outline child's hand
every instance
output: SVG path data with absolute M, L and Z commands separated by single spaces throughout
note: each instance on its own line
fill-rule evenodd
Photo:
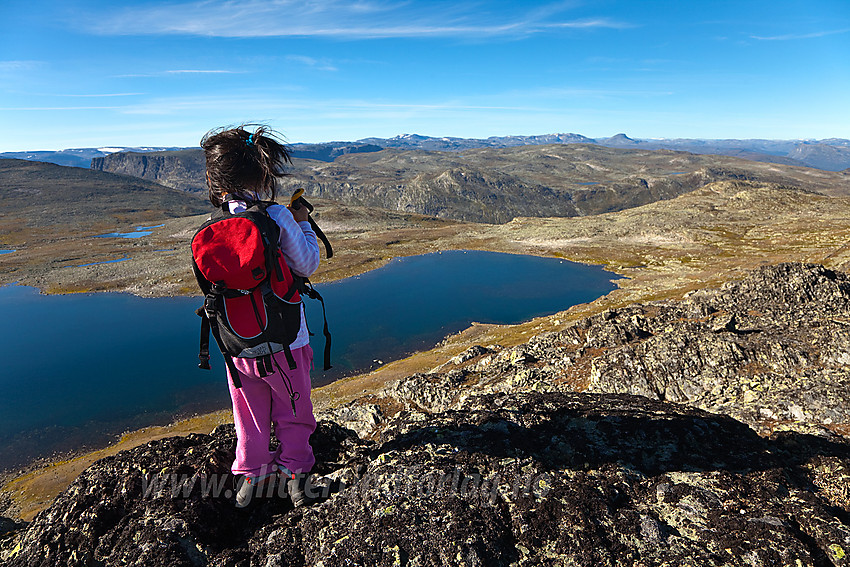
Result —
M 308 221 L 309 211 L 306 207 L 296 204 L 293 206 L 287 206 L 296 222 L 303 222 Z

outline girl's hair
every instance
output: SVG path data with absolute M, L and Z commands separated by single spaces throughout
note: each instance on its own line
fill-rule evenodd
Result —
M 218 208 L 224 201 L 226 194 L 246 200 L 274 200 L 276 195 L 276 179 L 287 175 L 285 168 L 292 163 L 289 151 L 276 133 L 267 126 L 247 124 L 235 127 L 218 128 L 207 133 L 200 142 L 205 153 L 207 178 L 209 190 L 209 201 Z

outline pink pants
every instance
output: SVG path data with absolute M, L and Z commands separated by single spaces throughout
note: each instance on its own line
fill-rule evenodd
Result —
M 290 371 L 283 351 L 274 355 L 280 368 L 285 372 L 291 382 L 293 391 L 299 393 L 300 397 L 295 403 L 297 416 L 293 414 L 290 398 L 277 365 L 274 373 L 265 377 L 260 377 L 255 359 L 233 358 L 240 376 L 242 388 L 234 388 L 228 372 L 228 381 L 233 407 L 233 414 L 238 439 L 235 459 L 231 469 L 234 474 L 257 476 L 272 472 L 276 466 L 284 466 L 292 472 L 309 472 L 316 461 L 308 439 L 316 427 L 310 396 L 310 371 L 314 353 L 308 345 L 291 351 L 298 368 Z M 269 446 L 272 423 L 275 427 L 275 435 L 281 444 L 277 451 L 270 451 Z

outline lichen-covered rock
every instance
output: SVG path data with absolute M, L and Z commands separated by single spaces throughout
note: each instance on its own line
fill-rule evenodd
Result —
M 846 274 L 811 265 L 784 264 L 760 269 L 742 281 L 728 284 L 718 290 L 697 291 L 681 302 L 667 302 L 629 308 L 610 321 L 615 327 L 635 310 L 644 311 L 645 336 L 632 338 L 617 347 L 605 349 L 592 363 L 589 391 L 628 392 L 671 401 L 684 402 L 735 417 L 766 433 L 784 422 L 799 423 L 804 428 L 814 424 L 841 430 L 850 425 L 850 280 Z
M 370 403 L 364 399 L 359 399 L 354 401 L 333 409 L 327 410 L 321 414 L 321 417 L 331 420 L 341 426 L 353 430 L 359 437 L 366 437 L 379 425 L 384 421 L 384 417 L 383 412 L 378 404 Z
M 764 439 L 738 421 L 685 406 L 631 396 L 531 392 L 468 397 L 459 409 L 444 411 L 410 422 L 404 410 L 391 419 L 373 446 L 334 424 L 323 422 L 314 439 L 322 473 L 345 477 L 346 483 L 324 483 L 317 493 L 321 502 L 294 511 L 285 499 L 273 497 L 256 501 L 246 511 L 233 508 L 232 496 L 202 488 L 201 478 L 214 485 L 232 456 L 232 430 L 156 442 L 96 463 L 30 525 L 7 564 L 12 565 L 577 565 L 847 565 L 850 546 L 850 443 L 841 438 L 830 439 L 791 432 Z M 154 474 L 169 480 L 151 490 Z
M 468 395 L 468 391 L 462 387 L 465 380 L 465 373 L 458 371 L 450 371 L 445 373 L 417 374 L 395 381 L 382 389 L 382 394 L 400 402 L 408 409 L 414 408 L 430 412 L 436 412 L 443 411 L 457 404 L 459 400 Z

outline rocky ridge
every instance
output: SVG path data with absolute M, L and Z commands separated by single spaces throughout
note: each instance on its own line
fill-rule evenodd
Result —
M 282 181 L 283 194 L 303 187 L 309 195 L 335 200 L 342 203 L 482 223 L 506 223 L 516 217 L 576 217 L 623 210 L 676 197 L 717 181 L 743 180 L 770 183 L 833 195 L 850 195 L 850 179 L 846 175 L 778 164 L 758 163 L 730 157 L 660 150 L 610 148 L 588 144 L 556 144 L 475 149 L 458 152 L 390 149 L 374 152 L 347 153 L 330 162 L 296 158 L 291 176 Z M 172 187 L 198 193 L 206 192 L 202 150 L 170 152 L 118 153 L 93 160 L 92 168 L 142 177 Z
M 117 152 L 101 157 L 96 157 L 91 160 L 91 170 L 104 171 L 138 177 L 159 183 L 168 187 L 192 193 L 205 194 L 207 190 L 204 175 L 206 165 L 203 151 L 199 149 L 184 149 L 173 151 L 151 152 Z
M 556 144 L 584 144 L 591 143 L 608 147 L 623 148 L 664 149 L 690 152 L 697 154 L 717 154 L 765 162 L 813 167 L 830 171 L 840 171 L 850 167 L 850 140 L 833 138 L 821 140 L 714 139 L 634 139 L 622 133 L 606 138 L 591 139 L 575 133 L 562 133 L 533 136 L 508 136 L 483 139 L 470 139 L 446 137 L 431 137 L 412 134 L 397 136 L 388 139 L 372 138 L 361 140 L 385 148 L 416 149 L 443 151 L 461 151 L 476 148 Z
M 651 302 L 604 312 L 512 348 L 478 344 L 432 371 L 398 380 L 351 403 L 323 412 L 313 442 L 317 455 L 317 504 L 294 511 L 283 498 L 263 498 L 244 511 L 233 508 L 228 471 L 234 445 L 233 426 L 218 427 L 212 434 L 160 440 L 96 463 L 28 526 L 7 531 L 0 548 L 8 565 L 736 565 L 850 565 L 850 443 L 846 437 L 850 414 L 846 348 L 850 341 L 850 276 L 815 265 L 783 264 L 764 268 L 718 289 L 696 291 L 681 300 Z

